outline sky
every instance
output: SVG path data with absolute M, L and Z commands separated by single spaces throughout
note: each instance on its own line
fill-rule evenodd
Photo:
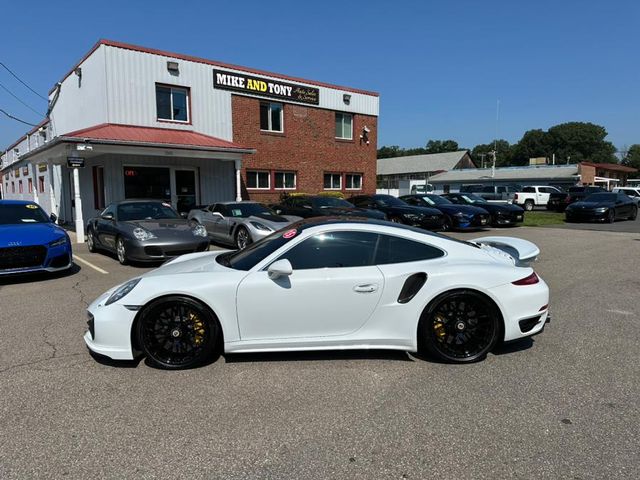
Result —
M 640 2 L 632 0 L 485 1 L 293 1 L 131 1 L 111 0 L 103 2 L 59 0 L 55 3 L 31 0 L 26 4 L 9 0 L 1 0 L 0 15 L 4 31 L 0 41 L 0 61 L 43 96 L 101 37 L 336 84 L 380 92 L 379 146 L 423 147 L 429 139 L 453 139 L 468 149 L 497 137 L 516 143 L 525 131 L 570 121 L 587 121 L 605 126 L 609 139 L 620 149 L 640 141 Z M 37 123 L 46 112 L 46 102 L 28 90 L 0 66 L 0 83 L 38 114 L 0 88 L 0 108 L 27 122 Z M 0 148 L 5 148 L 30 128 L 0 114 Z

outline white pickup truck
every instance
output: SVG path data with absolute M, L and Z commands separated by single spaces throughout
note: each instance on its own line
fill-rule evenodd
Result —
M 547 186 L 526 186 L 514 194 L 513 203 L 523 207 L 525 210 L 530 211 L 536 206 L 546 206 L 549 200 L 550 193 L 561 193 L 561 190 L 555 187 Z

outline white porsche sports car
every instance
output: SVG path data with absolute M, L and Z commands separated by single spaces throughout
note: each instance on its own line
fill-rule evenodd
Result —
M 348 349 L 395 349 L 413 352 L 424 351 L 446 362 L 469 362 L 481 359 L 499 342 L 514 340 L 541 332 L 548 318 L 549 288 L 529 265 L 540 252 L 532 242 L 510 237 L 487 237 L 466 242 L 385 221 L 321 217 L 297 222 L 239 251 L 202 252 L 184 255 L 104 293 L 88 307 L 89 328 L 84 338 L 91 351 L 115 359 L 132 359 L 144 353 L 155 366 L 171 369 L 192 367 L 212 359 L 215 353 Z

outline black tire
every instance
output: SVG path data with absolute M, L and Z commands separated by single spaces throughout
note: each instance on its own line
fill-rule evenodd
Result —
M 534 202 L 531 200 L 526 200 L 524 203 L 524 209 L 527 211 L 532 211 L 534 208 Z
M 240 250 L 245 248 L 253 242 L 250 235 L 246 228 L 240 225 L 237 230 L 235 235 L 235 239 L 236 247 Z
M 453 228 L 453 223 L 451 218 L 447 215 L 444 216 L 444 221 L 441 228 L 442 231 L 451 231 Z
M 630 217 L 629 216 L 629 220 L 634 221 L 636 220 L 638 212 L 638 208 L 636 207 L 634 207 L 632 211 L 632 213 Z
M 615 209 L 609 209 L 607 218 L 607 222 L 611 224 L 612 224 L 615 222 L 616 216 Z
M 216 348 L 222 342 L 221 329 L 217 318 L 213 312 L 202 303 L 192 298 L 181 296 L 170 296 L 155 300 L 146 306 L 141 312 L 136 327 L 136 342 L 147 357 L 149 363 L 155 367 L 172 370 L 193 368 L 213 359 Z
M 97 249 L 95 245 L 95 237 L 92 228 L 87 229 L 87 237 L 86 241 L 88 250 L 90 253 L 94 253 L 98 250 Z
M 123 265 L 127 265 L 129 262 L 126 249 L 126 244 L 123 237 L 119 236 L 116 241 L 116 255 L 120 264 Z
M 484 359 L 487 353 L 492 350 L 501 336 L 502 328 L 502 317 L 496 305 L 489 299 L 480 293 L 470 290 L 458 290 L 445 293 L 436 298 L 422 314 L 418 331 L 420 347 L 428 354 L 442 361 L 449 363 L 469 363 Z

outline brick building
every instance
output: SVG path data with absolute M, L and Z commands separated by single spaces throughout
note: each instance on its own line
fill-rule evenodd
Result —
M 273 202 L 284 192 L 342 191 L 346 194 L 375 192 L 376 177 L 377 121 L 380 100 L 377 93 L 315 81 L 102 39 L 49 91 L 49 116 L 2 153 L 0 169 L 0 194 L 6 198 L 34 199 L 65 222 L 75 221 L 78 238 L 82 241 L 85 221 L 111 202 L 134 197 L 157 198 L 171 203 L 182 212 L 196 205 L 241 198 Z

